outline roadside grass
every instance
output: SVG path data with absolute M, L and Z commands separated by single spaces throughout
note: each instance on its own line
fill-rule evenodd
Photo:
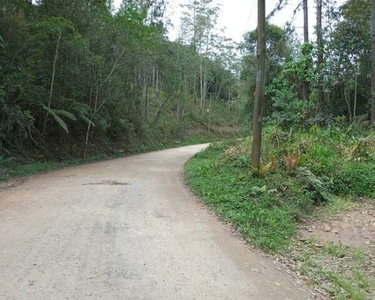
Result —
M 353 127 L 348 130 L 336 125 L 325 129 L 315 126 L 308 131 L 301 130 L 286 132 L 274 127 L 265 128 L 262 158 L 262 167 L 258 170 L 253 170 L 250 165 L 251 137 L 211 144 L 208 149 L 198 154 L 185 165 L 187 182 L 209 207 L 219 215 L 221 219 L 234 225 L 244 238 L 256 246 L 271 253 L 285 257 L 291 252 L 296 251 L 296 255 L 292 258 L 298 262 L 296 271 L 310 278 L 312 283 L 320 286 L 331 296 L 337 299 L 367 299 L 369 291 L 375 287 L 371 278 L 375 276 L 367 271 L 371 261 L 355 249 L 331 245 L 317 248 L 313 242 L 306 245 L 295 242 L 293 238 L 299 221 L 336 212 L 351 208 L 359 197 L 375 198 L 375 137 L 371 130 Z M 351 261 L 349 266 L 345 262 L 349 257 Z M 331 262 L 323 268 L 325 261 Z
M 140 143 L 135 145 L 131 148 L 126 150 L 113 151 L 113 153 L 105 153 L 84 159 L 79 159 L 75 158 L 71 159 L 65 159 L 60 161 L 46 160 L 36 160 L 21 158 L 6 158 L 0 157 L 0 182 L 8 180 L 17 177 L 22 177 L 58 169 L 92 163 L 115 158 L 119 158 L 137 154 L 160 150 L 210 142 L 220 139 L 221 137 L 213 135 L 203 134 L 194 134 L 181 139 L 166 143 L 157 142 L 149 143 Z
M 312 239 L 306 243 L 294 242 L 290 251 L 284 254 L 284 257 L 279 256 L 280 260 L 301 275 L 303 279 L 321 289 L 326 296 L 336 299 L 347 299 L 360 300 L 373 299 L 374 293 L 374 276 L 373 271 L 375 267 L 373 257 L 364 251 L 340 244 L 336 244 L 330 243 L 324 246 L 319 245 L 320 242 Z

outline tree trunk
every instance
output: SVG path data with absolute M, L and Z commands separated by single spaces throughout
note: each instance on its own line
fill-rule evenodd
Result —
M 218 101 L 221 93 L 221 90 L 222 88 L 220 83 L 219 88 L 219 89 L 216 94 L 216 101 Z
M 265 0 L 258 0 L 258 20 L 257 63 L 257 69 L 256 94 L 256 98 L 254 103 L 253 122 L 253 140 L 251 158 L 251 163 L 254 168 L 259 169 L 260 165 L 260 161 L 262 138 L 262 126 L 263 108 L 265 89 L 265 77 L 266 43 L 265 39 L 266 29 L 266 22 L 265 13 L 266 7 Z
M 53 93 L 54 84 L 55 80 L 56 66 L 59 51 L 60 43 L 62 35 L 62 31 L 60 31 L 59 34 L 55 51 L 54 59 L 53 64 L 52 77 L 51 82 L 49 95 L 49 99 L 48 108 L 52 107 L 51 106 Z M 43 133 L 47 132 L 46 131 L 46 128 L 49 115 L 49 114 L 48 110 L 47 112 L 44 123 L 43 129 Z
M 206 103 L 207 93 L 208 89 L 207 84 L 207 65 L 205 65 L 203 72 L 203 107 L 205 107 Z
M 144 108 L 144 118 L 147 123 L 148 120 L 148 111 L 149 105 L 148 100 L 147 83 L 145 83 L 143 89 Z
M 303 4 L 304 18 L 304 43 L 308 43 L 309 41 L 309 30 L 308 23 L 309 25 L 308 16 L 308 0 L 303 0 Z
M 344 95 L 345 101 L 347 105 L 348 111 L 348 117 L 350 124 L 352 120 L 352 118 L 351 104 L 350 97 L 350 92 L 348 96 L 347 90 L 344 86 Z
M 159 69 L 157 66 L 156 71 L 156 91 L 159 91 Z
M 85 146 L 83 154 L 83 158 L 86 158 L 87 156 L 89 140 L 91 126 L 93 125 L 93 121 L 95 116 L 101 109 L 105 103 L 105 99 L 99 106 L 99 94 L 104 84 L 110 80 L 119 62 L 125 51 L 125 47 L 116 60 L 113 66 L 113 67 L 107 76 L 95 89 L 95 93 L 94 110 L 92 110 L 92 99 L 91 101 L 92 92 L 93 88 L 91 88 L 90 97 L 90 105 L 91 115 L 89 119 L 88 126 L 86 131 Z
M 322 29 L 322 0 L 317 0 L 317 34 L 318 56 L 317 62 L 318 78 L 318 98 L 321 111 L 324 107 L 324 98 L 323 83 L 322 68 L 324 56 L 323 40 Z
M 309 43 L 309 27 L 308 16 L 308 0 L 303 0 L 304 21 L 304 43 Z M 303 91 L 303 100 L 305 101 L 309 101 L 309 84 L 306 77 L 308 70 L 304 70 L 304 74 Z
M 156 85 L 155 83 L 156 81 L 155 77 L 156 79 L 155 72 L 155 66 L 153 66 L 152 77 L 152 86 L 154 90 Z
M 356 67 L 355 82 L 355 88 L 354 97 L 353 112 L 353 116 L 354 120 L 356 118 L 357 104 L 357 99 L 358 83 L 358 76 L 357 69 Z
M 84 159 L 88 158 L 87 157 L 88 145 L 90 132 L 91 126 L 91 120 L 88 124 L 87 131 L 86 129 L 85 145 L 83 156 Z
M 375 124 L 375 0 L 372 0 L 371 13 L 371 21 L 372 41 L 372 68 L 371 87 L 372 110 L 371 113 L 371 123 Z
M 193 106 L 196 107 L 197 103 L 197 75 L 195 71 L 194 78 L 194 85 L 193 100 Z
M 209 103 L 208 118 L 208 133 L 210 136 L 211 132 L 211 116 L 212 110 L 211 112 L 212 108 L 212 97 L 210 94 Z
M 201 61 L 200 68 L 200 108 L 203 108 L 203 81 L 204 80 L 203 77 L 203 68 L 202 63 Z

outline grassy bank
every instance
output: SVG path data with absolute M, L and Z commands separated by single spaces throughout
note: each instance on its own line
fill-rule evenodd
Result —
M 369 128 L 351 126 L 348 130 L 336 124 L 326 129 L 312 127 L 309 131 L 299 130 L 286 132 L 274 127 L 268 127 L 265 131 L 262 159 L 262 167 L 258 170 L 253 170 L 250 165 L 251 139 L 250 137 L 213 144 L 205 151 L 198 154 L 186 164 L 187 181 L 194 191 L 202 198 L 204 202 L 224 220 L 234 225 L 243 237 L 258 247 L 267 251 L 284 255 L 299 246 L 293 240 L 299 222 L 316 216 L 316 208 L 320 206 L 319 214 L 331 213 L 344 208 L 361 197 L 375 198 L 375 135 Z M 299 256 L 299 272 L 305 271 L 308 276 L 319 273 L 330 288 L 324 287 L 326 292 L 339 299 L 365 299 L 368 287 L 366 276 L 367 272 L 361 269 L 363 260 L 357 259 L 351 270 L 349 266 L 343 274 L 340 268 L 333 270 L 327 269 L 323 275 L 319 264 L 306 258 L 307 250 Z M 314 253 L 320 257 L 334 256 L 332 248 L 318 248 Z M 355 250 L 347 250 L 348 255 L 357 258 Z

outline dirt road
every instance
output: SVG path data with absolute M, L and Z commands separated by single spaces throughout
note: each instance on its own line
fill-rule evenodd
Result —
M 266 258 L 252 251 L 213 216 L 191 194 L 185 186 L 182 174 L 183 163 L 205 146 L 201 145 L 163 151 L 56 171 L 31 178 L 21 185 L 0 192 L 0 299 L 135 299 L 179 300 L 206 299 L 262 300 L 269 299 L 310 299 L 308 290 Z

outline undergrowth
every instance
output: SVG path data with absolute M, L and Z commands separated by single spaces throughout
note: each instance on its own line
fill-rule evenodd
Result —
M 294 237 L 298 223 L 306 219 L 316 217 L 318 213 L 329 215 L 340 209 L 347 209 L 360 197 L 375 198 L 375 134 L 368 128 L 352 126 L 348 129 L 337 124 L 324 129 L 314 125 L 307 131 L 302 129 L 286 132 L 276 127 L 266 127 L 264 134 L 262 165 L 257 171 L 250 166 L 251 137 L 212 144 L 208 149 L 198 154 L 185 165 L 188 183 L 207 205 L 225 221 L 234 225 L 244 238 L 256 246 L 276 255 L 304 278 L 325 294 L 337 299 L 354 299 L 359 300 L 372 299 L 370 295 L 374 290 L 374 276 L 372 259 L 360 250 L 340 245 L 330 244 L 322 248 L 312 241 L 306 244 L 297 242 Z
M 26 159 L 22 157 L 16 158 L 14 157 L 10 158 L 0 157 L 0 182 L 8 180 L 15 177 L 21 177 L 57 169 L 91 163 L 114 158 L 118 158 L 134 154 L 146 153 L 147 152 L 196 144 L 204 143 L 216 140 L 219 138 L 214 135 L 202 134 L 191 135 L 182 139 L 164 143 L 159 142 L 149 143 L 140 143 L 135 145 L 131 148 L 126 150 L 113 151 L 110 153 L 104 153 L 90 157 L 85 159 L 69 158 L 58 160 L 39 160 L 30 158 Z
M 186 166 L 188 182 L 197 194 L 226 221 L 230 222 L 250 241 L 261 248 L 273 251 L 281 251 L 287 249 L 290 244 L 290 239 L 295 232 L 295 226 L 298 221 L 311 215 L 316 207 L 338 202 L 342 198 L 375 197 L 375 137 L 371 131 L 353 127 L 345 129 L 336 124 L 326 129 L 314 126 L 307 131 L 301 129 L 294 131 L 284 132 L 275 127 L 269 127 L 265 129 L 262 158 L 262 167 L 258 170 L 253 170 L 250 165 L 251 141 L 250 137 L 219 143 L 212 144 L 207 150 L 196 155 Z

